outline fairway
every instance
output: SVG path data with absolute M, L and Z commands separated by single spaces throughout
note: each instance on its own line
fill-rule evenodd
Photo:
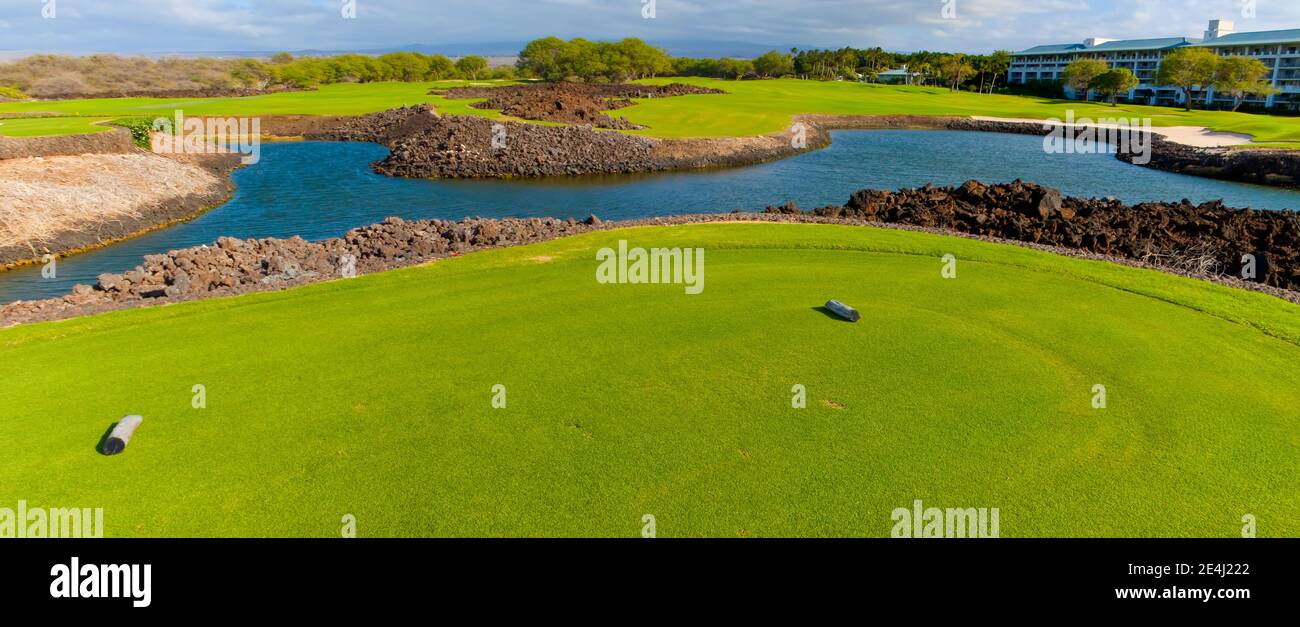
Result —
M 660 84 L 679 82 L 721 89 L 729 93 L 638 100 L 638 105 L 611 113 L 650 128 L 632 133 L 661 137 L 697 137 L 758 135 L 787 129 L 796 114 L 978 116 L 1064 120 L 1069 110 L 1078 118 L 1150 118 L 1154 126 L 1202 126 L 1216 130 L 1251 134 L 1257 142 L 1290 146 L 1300 142 L 1300 118 L 1216 111 L 1183 111 L 1175 108 L 1126 105 L 1115 108 L 1104 104 L 1030 97 L 952 92 L 943 88 L 787 79 L 752 81 L 733 81 L 690 77 L 653 79 L 641 82 Z M 0 135 L 35 134 L 72 134 L 89 132 L 86 117 L 170 116 L 176 108 L 190 116 L 333 115 L 358 115 L 406 105 L 432 103 L 442 113 L 500 117 L 499 112 L 470 108 L 475 99 L 451 100 L 427 93 L 431 88 L 467 85 L 468 81 L 445 81 L 434 83 L 327 84 L 316 91 L 290 92 L 243 98 L 182 99 L 138 98 L 0 103 L 0 116 L 7 113 L 39 113 L 70 117 L 49 121 L 8 121 L 0 127 Z
M 475 100 L 448 100 L 428 95 L 429 90 L 438 87 L 465 86 L 467 81 L 411 82 L 392 82 L 365 84 L 342 84 L 326 85 L 315 91 L 285 92 L 241 98 L 109 98 L 51 101 L 28 101 L 0 103 L 0 115 L 18 113 L 52 117 L 18 120 L 0 120 L 0 135 L 57 135 L 93 132 L 98 129 L 87 128 L 88 118 L 103 120 L 138 116 L 171 118 L 178 108 L 188 116 L 351 115 L 360 115 L 408 105 L 436 102 L 443 113 L 479 115 L 498 118 L 500 113 L 469 108 Z M 494 84 L 487 80 L 473 84 Z
M 1144 270 L 945 236 L 832 225 L 716 224 L 603 231 L 531 246 L 482 252 L 417 267 L 286 291 L 204 301 L 0 330 L 0 437 L 9 448 L 0 459 L 0 504 L 104 508 L 105 536 L 338 536 L 343 515 L 355 515 L 359 536 L 639 536 L 644 514 L 655 515 L 659 536 L 888 536 L 891 511 L 921 498 L 930 507 L 1000 507 L 1002 536 L 1240 536 L 1242 515 L 1256 515 L 1261 536 L 1300 535 L 1300 309 L 1272 297 Z M 599 285 L 595 252 L 622 239 L 634 246 L 701 247 L 706 251 L 704 292 L 688 297 L 680 285 Z M 101 457 L 95 446 L 112 422 L 134 412 L 146 418 L 125 455 Z M 842 323 L 816 309 L 832 297 L 859 308 L 862 323 Z M 956 279 L 940 277 L 945 253 L 959 259 Z M 807 409 L 791 408 L 791 387 L 807 388 Z M 1091 406 L 1097 383 L 1109 392 L 1105 410 Z M 507 408 L 492 408 L 494 385 L 507 389 Z M 195 385 L 205 386 L 206 409 L 192 408 Z
M 108 131 L 111 127 L 104 125 L 110 118 L 60 117 L 0 118 L 0 136 L 23 137 L 66 135 L 75 134 L 88 134 Z

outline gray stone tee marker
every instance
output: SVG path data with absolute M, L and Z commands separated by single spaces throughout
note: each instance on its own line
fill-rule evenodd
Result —
M 134 433 L 143 421 L 142 415 L 128 415 L 118 422 L 104 442 L 103 451 L 105 455 L 116 455 L 124 451 Z
M 853 308 L 846 305 L 836 300 L 831 300 L 826 303 L 825 308 L 840 317 L 851 322 L 858 322 L 861 317 L 859 312 Z

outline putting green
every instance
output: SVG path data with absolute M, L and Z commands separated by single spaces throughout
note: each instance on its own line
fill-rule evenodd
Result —
M 962 239 L 899 231 L 827 225 L 718 224 L 605 231 L 526 247 L 488 251 L 419 267 L 286 291 L 144 309 L 0 331 L 0 441 L 0 507 L 103 507 L 108 536 L 338 536 L 345 514 L 355 515 L 359 536 L 639 536 L 644 514 L 655 515 L 659 536 L 888 536 L 892 511 L 921 498 L 928 507 L 999 507 L 1001 536 L 1239 536 L 1242 515 L 1256 515 L 1261 536 L 1300 536 L 1300 307 L 1270 297 L 1148 271 Z M 692 297 L 679 285 L 599 285 L 595 252 L 622 239 L 634 246 L 704 247 L 705 291 Z M 132 412 L 146 417 L 125 455 L 109 458 L 94 449 L 111 422 Z M 842 323 L 815 309 L 831 297 L 858 307 L 864 320 Z M 957 278 L 940 277 L 943 254 L 957 257 Z M 807 388 L 807 409 L 791 408 L 791 387 Z M 191 408 L 194 385 L 206 386 L 206 409 Z M 1107 387 L 1107 409 L 1091 406 L 1096 384 Z M 507 387 L 506 409 L 491 407 L 496 384 Z

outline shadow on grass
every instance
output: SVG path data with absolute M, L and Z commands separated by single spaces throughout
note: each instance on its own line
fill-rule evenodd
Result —
M 119 423 L 114 421 L 103 434 L 95 447 L 96 452 L 104 456 L 110 456 L 113 454 L 106 451 L 106 447 L 109 437 L 114 429 L 116 428 Z
M 852 324 L 852 321 L 846 319 L 836 314 L 829 309 L 823 306 L 817 306 L 810 309 L 821 313 L 827 317 L 839 322 L 848 323 Z

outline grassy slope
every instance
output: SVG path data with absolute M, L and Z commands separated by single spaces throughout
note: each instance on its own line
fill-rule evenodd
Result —
M 0 441 L 0 505 L 103 506 L 110 535 L 336 535 L 342 514 L 356 514 L 361 535 L 638 535 L 643 513 L 656 514 L 661 536 L 887 535 L 890 511 L 920 498 L 937 507 L 1000 507 L 1003 536 L 1237 536 L 1242 514 L 1254 513 L 1265 536 L 1300 535 L 1300 435 L 1300 317 L 1295 306 L 1264 296 L 1146 271 L 933 235 L 837 226 L 708 225 L 599 233 L 283 292 L 156 308 L 0 331 Z M 623 237 L 637 245 L 706 246 L 705 293 L 687 297 L 679 286 L 601 286 L 594 283 L 594 251 Z M 105 459 L 92 449 L 108 424 L 130 411 L 147 419 L 126 455 Z M 835 321 L 812 309 L 831 296 L 859 306 L 866 319 L 857 326 Z M 809 409 L 791 410 L 788 389 L 797 382 L 809 387 Z M 958 279 L 940 279 L 938 255 L 960 258 Z M 1110 409 L 1090 409 L 1090 387 L 1108 385 Z M 508 410 L 490 409 L 490 388 L 508 385 Z M 190 409 L 191 385 L 207 385 L 208 409 Z
M 665 83 L 677 81 L 721 88 L 729 94 L 642 100 L 639 106 L 616 112 L 650 128 L 641 134 L 669 137 L 696 136 L 740 136 L 767 133 L 788 127 L 792 115 L 803 113 L 864 114 L 973 115 L 1064 119 L 1066 110 L 1074 110 L 1079 118 L 1150 117 L 1156 126 L 1190 125 L 1253 134 L 1259 142 L 1300 142 L 1300 119 L 1230 112 L 1184 111 L 1164 107 L 1124 106 L 1117 108 L 1089 103 L 1012 96 L 951 93 L 947 89 L 785 79 L 769 81 L 727 81 L 693 78 L 665 78 L 647 82 Z M 0 134 L 17 134 L 30 125 L 46 125 L 41 132 L 53 134 L 86 132 L 87 116 L 166 115 L 181 107 L 188 115 L 361 114 L 407 104 L 431 102 L 447 113 L 499 116 L 496 112 L 468 108 L 472 100 L 452 100 L 426 95 L 430 87 L 465 83 L 444 82 L 440 83 L 395 83 L 330 85 L 313 92 L 299 92 L 235 99 L 107 99 L 49 102 L 0 103 L 0 113 L 39 112 L 82 117 L 67 120 L 66 126 L 50 128 L 49 123 L 27 120 L 7 121 Z

